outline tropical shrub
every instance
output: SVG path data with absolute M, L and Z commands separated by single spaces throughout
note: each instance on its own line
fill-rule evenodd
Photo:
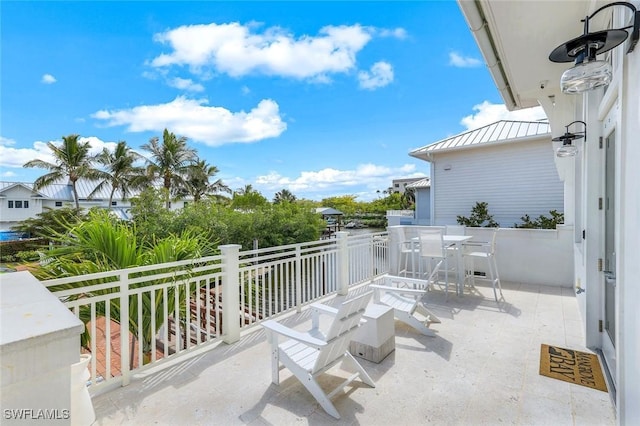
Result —
M 560 213 L 556 210 L 550 210 L 550 218 L 544 215 L 540 215 L 537 219 L 531 220 L 530 216 L 527 214 L 521 217 L 523 224 L 514 224 L 514 228 L 523 228 L 546 229 L 555 229 L 558 224 L 564 224 L 564 214 Z
M 35 272 L 38 279 L 50 279 L 123 269 L 131 267 L 165 263 L 208 256 L 216 253 L 214 246 L 205 238 L 198 234 L 186 231 L 179 235 L 170 235 L 161 239 L 139 239 L 136 233 L 135 226 L 116 219 L 106 211 L 95 211 L 90 213 L 88 220 L 78 224 L 71 224 L 62 232 L 51 230 L 53 239 L 60 244 L 46 254 L 53 260 Z M 154 337 L 165 322 L 164 312 L 174 312 L 177 302 L 184 313 L 186 296 L 183 291 L 176 297 L 176 286 L 170 286 L 167 291 L 167 299 L 161 297 L 161 292 L 156 292 L 156 297 L 152 300 L 150 292 L 144 292 L 137 296 L 131 295 L 129 302 L 129 331 L 135 337 L 142 336 L 142 343 L 145 360 L 149 358 L 154 346 Z M 108 304 L 109 319 L 118 322 L 120 317 L 120 299 L 116 298 L 110 300 Z M 114 292 L 110 288 L 102 290 L 92 290 L 72 296 L 73 299 L 89 298 Z M 82 305 L 79 311 L 79 317 L 85 324 L 91 321 L 90 306 Z M 96 317 L 107 316 L 107 303 L 95 303 Z M 79 284 L 69 284 L 51 287 L 52 292 L 73 288 Z M 155 305 L 155 329 L 151 329 L 150 305 Z M 91 339 L 86 330 L 81 339 L 81 344 L 87 348 Z M 161 278 L 153 284 L 173 282 L 173 277 Z M 138 323 L 138 311 L 143 311 L 143 323 Z M 171 272 L 171 268 L 166 268 L 164 272 Z
M 488 209 L 488 202 L 476 202 L 475 206 L 471 209 L 471 215 L 468 217 L 457 215 L 457 224 L 472 227 L 499 227 L 499 224 L 493 219 L 493 215 L 490 215 Z

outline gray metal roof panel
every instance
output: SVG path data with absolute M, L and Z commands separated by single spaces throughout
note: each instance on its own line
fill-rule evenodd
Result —
M 516 141 L 522 138 L 535 136 L 550 135 L 550 127 L 548 122 L 530 122 L 503 120 L 447 138 L 409 152 L 415 156 L 421 154 L 467 148 L 473 146 L 509 141 L 511 140 Z
M 431 178 L 427 177 L 425 178 L 417 181 L 410 184 L 406 185 L 406 188 L 426 188 L 431 186 L 430 183 L 430 179 Z

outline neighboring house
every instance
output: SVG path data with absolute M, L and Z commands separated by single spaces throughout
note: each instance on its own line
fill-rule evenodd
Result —
M 433 225 L 456 225 L 458 215 L 469 217 L 472 209 L 478 201 L 488 203 L 489 212 L 502 227 L 511 227 L 522 222 L 521 217 L 527 214 L 533 219 L 541 215 L 549 216 L 551 210 L 564 211 L 564 185 L 558 175 L 555 165 L 555 153 L 552 146 L 550 128 L 548 122 L 527 122 L 502 120 L 495 123 L 442 140 L 410 152 L 411 156 L 430 162 L 431 178 L 429 192 L 417 194 L 416 218 L 418 222 Z M 422 198 L 428 193 L 430 197 L 429 203 Z M 426 205 L 430 208 L 430 214 L 425 211 Z
M 416 178 L 410 178 L 392 179 L 392 185 L 389 189 L 389 193 L 397 193 L 404 194 L 405 190 L 407 186 L 418 181 L 423 178 L 420 177 Z
M 586 131 L 585 139 L 571 141 L 577 155 L 556 159 L 557 172 L 565 185 L 565 226 L 574 232 L 573 258 L 575 295 L 582 314 L 585 346 L 601 354 L 603 367 L 609 379 L 609 388 L 618 424 L 640 424 L 640 315 L 638 311 L 640 266 L 639 258 L 640 248 L 640 166 L 640 46 L 629 52 L 635 41 L 630 29 L 618 46 L 606 44 L 610 50 L 597 56 L 599 73 L 606 62 L 612 67 L 609 84 L 584 66 L 583 82 L 603 82 L 597 86 L 585 85 L 582 94 L 565 94 L 560 89 L 560 76 L 575 64 L 551 62 L 548 57 L 556 48 L 582 55 L 582 44 L 567 48 L 568 41 L 578 38 L 587 26 L 581 20 L 593 20 L 592 31 L 627 28 L 640 25 L 639 16 L 621 2 L 601 1 L 545 2 L 487 1 L 458 1 L 508 110 L 512 110 L 541 105 L 550 121 L 553 137 L 563 136 L 568 125 L 571 132 Z
M 20 222 L 33 217 L 49 209 L 55 209 L 65 207 L 75 207 L 71 184 L 52 184 L 38 190 L 33 190 L 33 183 L 15 182 L 0 182 L 0 230 L 7 231 Z M 130 219 L 129 212 L 131 204 L 129 197 L 123 200 L 121 191 L 116 190 L 111 205 L 108 205 L 110 189 L 108 185 L 89 199 L 89 195 L 95 187 L 96 183 L 80 179 L 77 183 L 80 207 L 86 209 L 94 207 L 110 208 L 112 212 L 122 219 Z M 171 205 L 172 210 L 180 209 L 192 200 L 188 197 L 183 200 L 173 201 Z

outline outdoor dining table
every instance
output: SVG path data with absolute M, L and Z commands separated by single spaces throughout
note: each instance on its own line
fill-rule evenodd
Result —
M 464 285 L 464 268 L 462 252 L 463 243 L 472 239 L 472 236 L 460 235 L 443 235 L 443 243 L 446 249 L 454 249 L 456 257 L 456 295 L 463 295 Z M 413 237 L 411 240 L 415 247 L 413 251 L 414 257 L 419 251 L 419 237 Z M 415 277 L 415 262 L 412 257 L 412 267 Z
M 456 272 L 457 278 L 456 287 L 457 295 L 462 295 L 464 288 L 464 283 L 465 275 L 462 252 L 463 246 L 462 248 L 463 243 L 472 239 L 472 236 L 458 235 L 443 235 L 443 241 L 445 245 L 449 248 L 455 249 L 456 257 Z

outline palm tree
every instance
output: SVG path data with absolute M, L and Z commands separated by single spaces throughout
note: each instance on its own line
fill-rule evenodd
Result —
M 79 135 L 72 134 L 62 138 L 62 144 L 57 146 L 51 142 L 47 143 L 48 148 L 51 150 L 56 163 L 47 162 L 43 160 L 37 159 L 25 163 L 23 167 L 34 168 L 44 168 L 50 172 L 36 179 L 34 183 L 34 189 L 39 190 L 67 177 L 71 185 L 75 203 L 77 209 L 79 209 L 79 200 L 76 183 L 81 178 L 85 178 L 91 180 L 96 180 L 104 177 L 104 173 L 93 167 L 92 162 L 93 158 L 89 154 L 90 142 L 79 142 Z
M 217 167 L 209 164 L 207 162 L 196 157 L 187 169 L 184 193 L 193 196 L 194 202 L 198 202 L 204 196 L 217 194 L 221 192 L 232 193 L 231 189 L 219 179 L 211 183 L 210 178 L 214 177 L 219 171 Z
M 273 202 L 276 204 L 283 202 L 293 202 L 296 200 L 296 196 L 288 190 L 286 189 L 282 189 L 282 190 L 276 193 L 275 194 Z
M 250 210 L 267 204 L 268 200 L 258 191 L 253 188 L 251 184 L 247 184 L 244 188 L 239 189 L 233 193 L 232 203 L 231 204 L 233 208 L 243 209 L 246 210 Z
M 113 153 L 106 148 L 95 158 L 98 163 L 105 167 L 107 176 L 102 181 L 91 193 L 90 197 L 101 190 L 110 183 L 111 187 L 108 206 L 112 206 L 113 197 L 116 190 L 121 189 L 123 201 L 129 193 L 131 188 L 140 187 L 142 183 L 144 168 L 134 166 L 134 163 L 142 157 L 130 148 L 125 141 L 119 141 Z
M 144 144 L 142 148 L 150 153 L 152 158 L 148 159 L 147 173 L 149 178 L 154 179 L 158 178 L 162 180 L 163 186 L 166 190 L 166 198 L 165 203 L 167 210 L 170 206 L 170 194 L 176 194 L 183 190 L 185 186 L 185 176 L 189 165 L 196 157 L 196 151 L 187 146 L 187 138 L 183 137 L 179 137 L 165 129 L 163 135 L 162 143 L 160 143 L 158 137 L 151 138 L 148 144 Z
M 412 208 L 415 203 L 415 188 L 411 187 L 407 188 L 405 188 L 405 190 L 403 194 L 401 199 L 403 206 L 403 208 Z

